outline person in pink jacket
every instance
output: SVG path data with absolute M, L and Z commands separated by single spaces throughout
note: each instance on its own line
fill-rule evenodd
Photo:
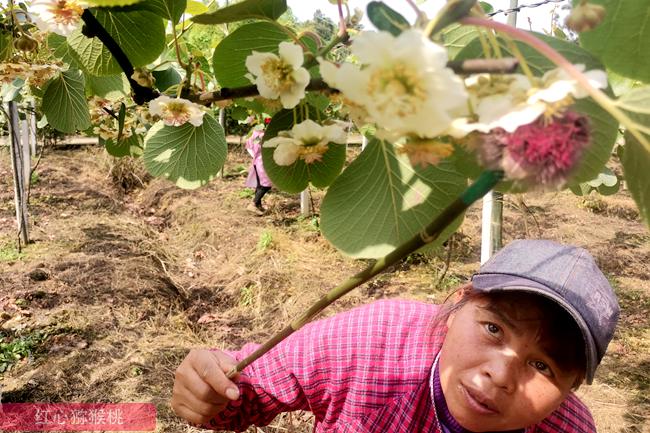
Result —
M 264 135 L 264 130 L 255 128 L 252 132 L 251 136 L 246 140 L 246 150 L 251 155 L 252 159 L 245 185 L 255 189 L 253 204 L 248 209 L 259 215 L 263 215 L 266 211 L 262 204 L 262 197 L 271 190 L 272 184 L 264 168 L 262 160 L 262 142 Z
M 233 382 L 224 374 L 259 345 L 247 344 L 240 351 L 192 350 L 177 369 L 171 404 L 174 411 L 191 423 L 208 429 L 242 431 L 251 425 L 268 425 L 278 413 L 306 409 L 315 415 L 315 432 L 360 433 L 425 433 L 511 432 L 526 433 L 595 433 L 596 429 L 590 412 L 573 392 L 585 381 L 590 384 L 614 332 L 620 310 L 612 288 L 587 250 L 543 240 L 523 240 L 510 243 L 482 266 L 469 283 L 458 290 L 453 300 L 440 306 L 411 301 L 384 300 L 308 324 L 247 367 Z

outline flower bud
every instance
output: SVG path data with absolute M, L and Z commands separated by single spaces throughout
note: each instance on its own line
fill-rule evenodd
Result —
M 569 29 L 578 32 L 585 32 L 593 29 L 603 21 L 606 11 L 603 6 L 595 4 L 591 4 L 585 1 L 584 1 L 573 8 L 565 23 Z
M 37 42 L 32 38 L 26 35 L 21 35 L 18 39 L 14 40 L 14 49 L 25 52 L 31 52 L 36 50 L 38 46 Z

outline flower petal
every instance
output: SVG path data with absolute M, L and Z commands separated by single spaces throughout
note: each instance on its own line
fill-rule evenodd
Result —
M 295 69 L 301 67 L 304 61 L 304 55 L 303 51 L 301 47 L 295 44 L 288 42 L 281 42 L 279 45 L 279 52 L 280 58 L 284 61 L 289 64 Z

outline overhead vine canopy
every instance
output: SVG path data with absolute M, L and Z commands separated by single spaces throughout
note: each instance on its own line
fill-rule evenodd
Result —
M 41 127 L 47 125 L 62 132 L 95 135 L 113 156 L 142 156 L 149 171 L 184 188 L 198 188 L 214 179 L 226 160 L 228 148 L 215 111 L 225 107 L 240 120 L 257 114 L 271 117 L 263 147 L 264 164 L 275 186 L 288 192 L 298 192 L 309 186 L 328 189 L 321 208 L 322 232 L 339 250 L 354 257 L 380 257 L 396 249 L 436 216 L 440 216 L 482 172 L 499 173 L 499 190 L 516 192 L 570 188 L 581 195 L 594 189 L 610 193 L 618 178 L 607 167 L 613 155 L 621 161 L 626 183 L 646 223 L 650 220 L 650 69 L 645 51 L 650 41 L 650 27 L 644 25 L 650 0 L 630 1 L 604 0 L 575 0 L 567 25 L 576 33 L 557 31 L 557 37 L 528 32 L 490 20 L 491 5 L 470 0 L 450 0 L 433 18 L 418 9 L 415 23 L 378 0 L 369 3 L 366 12 L 375 29 L 368 30 L 359 25 L 361 12 L 350 11 L 345 2 L 332 2 L 340 16 L 339 24 L 328 29 L 301 26 L 289 12 L 285 0 L 244 0 L 225 7 L 186 0 L 37 0 L 4 4 L 0 18 L 0 76 L 3 101 L 35 101 Z M 369 144 L 354 161 L 346 165 L 346 135 L 350 122 L 368 137 Z M 449 221 L 437 240 L 441 241 L 458 227 L 462 216 Z M 417 9 L 415 2 L 405 1 L 404 6 Z

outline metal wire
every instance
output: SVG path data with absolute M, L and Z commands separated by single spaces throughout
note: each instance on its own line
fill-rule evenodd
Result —
M 528 8 L 535 8 L 546 4 L 553 3 L 561 3 L 567 0 L 544 0 L 534 3 L 521 5 L 517 7 L 513 8 L 506 9 L 502 9 L 486 14 L 489 16 L 493 16 L 501 13 L 506 14 L 516 13 L 521 11 L 521 9 Z

